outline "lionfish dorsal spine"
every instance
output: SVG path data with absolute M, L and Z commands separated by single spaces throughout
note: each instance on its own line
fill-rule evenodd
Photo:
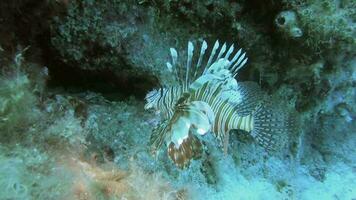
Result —
M 226 48 L 226 41 L 221 48 L 219 53 L 216 59 L 215 58 L 216 61 L 220 59 L 222 56 L 224 52 L 225 54 Z
M 173 66 L 176 66 L 177 64 L 178 55 L 177 51 L 173 48 L 170 48 L 170 50 L 172 61 Z
M 171 72 L 173 72 L 173 67 L 171 63 L 167 62 L 166 65 L 167 69 Z
M 224 59 L 228 59 L 233 51 L 234 49 L 234 44 L 232 44 L 228 50 L 224 58 Z
M 174 69 L 174 71 L 176 78 L 177 81 L 180 81 L 180 74 L 177 68 L 178 68 L 178 64 L 177 62 L 178 58 L 178 54 L 176 50 L 174 48 L 170 48 L 171 57 L 172 61 L 172 63 L 171 65 L 168 61 L 167 64 L 166 63 L 168 70 L 172 72 Z M 171 68 L 172 70 L 169 69 Z
M 170 72 L 174 72 L 177 80 L 179 84 L 183 84 L 187 86 L 193 85 L 196 80 L 205 76 L 203 79 L 199 80 L 203 82 L 197 83 L 200 86 L 205 82 L 211 79 L 216 79 L 220 73 L 226 73 L 221 70 L 229 70 L 231 77 L 235 77 L 240 69 L 246 64 L 247 60 L 246 53 L 243 53 L 241 48 L 230 58 L 233 53 L 235 48 L 234 43 L 227 49 L 227 43 L 224 43 L 221 47 L 218 39 L 214 44 L 207 62 L 205 66 L 203 63 L 205 54 L 208 46 L 206 41 L 204 39 L 201 45 L 199 56 L 197 63 L 193 65 L 194 47 L 193 42 L 189 41 L 187 51 L 187 57 L 185 67 L 180 67 L 178 58 L 178 54 L 175 48 L 170 48 L 170 51 L 172 62 L 167 62 L 166 65 Z
M 191 65 L 193 55 L 194 47 L 192 43 L 192 42 L 189 41 L 188 44 L 187 59 L 186 70 L 186 74 L 185 81 L 186 85 L 189 85 L 189 77 Z
M 242 51 L 241 47 L 236 53 L 230 62 L 231 65 L 237 60 L 240 55 Z
M 211 64 L 213 60 L 214 54 L 215 56 L 216 51 L 219 47 L 219 41 L 217 40 L 214 45 L 212 51 L 210 55 L 206 66 L 204 70 L 203 74 L 205 74 L 207 69 Z
M 204 39 L 201 47 L 201 48 L 199 57 L 198 62 L 196 66 L 195 72 L 194 73 L 193 80 L 195 80 L 200 67 L 204 56 L 206 50 L 208 46 L 207 47 L 207 43 Z
M 246 53 L 243 53 L 232 67 L 231 69 L 232 75 L 233 73 L 235 77 L 237 73 L 243 66 L 244 66 L 247 61 L 247 57 L 244 61 L 243 59 L 245 58 Z

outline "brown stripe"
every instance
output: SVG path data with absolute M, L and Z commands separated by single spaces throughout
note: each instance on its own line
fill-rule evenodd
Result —
M 234 111 L 230 106 L 228 116 L 226 120 L 225 127 L 225 132 L 228 132 L 229 131 L 229 127 L 230 121 L 234 113 Z

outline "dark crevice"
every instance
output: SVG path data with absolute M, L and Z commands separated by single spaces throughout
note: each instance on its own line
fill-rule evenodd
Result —
M 139 99 L 143 99 L 148 90 L 158 85 L 157 81 L 153 75 L 149 73 L 137 73 L 129 66 L 123 63 L 120 70 L 114 71 L 108 69 L 94 70 L 84 70 L 72 63 L 68 64 L 63 62 L 60 55 L 51 44 L 51 19 L 56 13 L 60 6 L 57 4 L 52 5 L 43 0 L 38 1 L 18 1 L 5 3 L 0 8 L 0 42 L 3 49 L 10 54 L 15 54 L 19 49 L 15 46 L 19 45 L 23 48 L 29 46 L 29 50 L 25 53 L 25 60 L 30 63 L 36 63 L 42 66 L 48 67 L 50 77 L 47 85 L 50 90 L 56 88 L 62 88 L 69 92 L 74 92 L 79 93 L 89 91 L 100 93 L 109 100 L 125 100 L 132 96 Z M 100 51 L 95 47 L 93 56 L 98 56 Z
M 120 71 L 116 73 L 112 71 L 107 69 L 103 70 L 83 70 L 79 68 L 75 67 L 49 67 L 50 75 L 50 79 L 48 85 L 49 88 L 62 88 L 69 92 L 80 92 L 91 91 L 99 93 L 103 95 L 106 99 L 115 101 L 116 100 L 125 100 L 132 96 L 138 99 L 143 99 L 147 92 L 157 84 L 154 76 L 147 75 L 133 74 L 129 71 Z
M 99 93 L 108 100 L 117 101 L 126 100 L 132 96 L 138 99 L 142 100 L 148 91 L 159 83 L 153 74 L 147 73 L 134 73 L 133 67 L 120 67 L 121 69 L 114 71 L 109 68 L 107 68 L 96 70 L 86 70 L 79 67 L 62 62 L 58 52 L 51 46 L 49 42 L 43 42 L 43 39 L 38 41 L 42 43 L 42 47 L 45 53 L 43 56 L 45 66 L 48 66 L 50 79 L 49 78 L 48 85 L 49 89 L 54 88 L 62 88 L 71 93 L 79 93 L 89 91 Z M 50 32 L 47 35 L 49 41 L 50 41 Z

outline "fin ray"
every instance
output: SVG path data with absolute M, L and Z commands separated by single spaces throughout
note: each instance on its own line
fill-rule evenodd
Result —
M 165 121 L 161 121 L 153 130 L 150 137 L 149 145 L 151 149 L 151 153 L 153 154 L 157 154 L 158 151 L 162 146 L 165 140 L 166 135 L 166 131 L 168 122 L 168 120 L 163 120 Z
M 188 44 L 187 58 L 186 71 L 185 81 L 186 85 L 189 85 L 189 79 L 191 64 L 193 55 L 194 47 L 192 43 L 192 42 L 189 41 Z
M 219 41 L 217 40 L 214 45 L 211 53 L 206 66 L 204 71 L 203 73 L 204 75 L 207 69 L 208 68 L 209 68 L 213 60 L 213 58 L 215 55 L 216 51 L 219 47 Z
M 234 49 L 234 44 L 232 44 L 226 54 L 224 58 L 225 59 L 229 59 L 229 57 L 233 51 Z
M 245 57 L 246 53 L 243 53 L 236 62 L 233 66 L 232 69 L 232 74 L 234 74 L 234 76 L 237 74 L 238 70 L 242 68 L 246 62 L 244 63 L 242 62 Z
M 194 135 L 190 134 L 187 138 L 183 140 L 182 144 L 177 148 L 175 146 L 172 142 L 168 146 L 168 154 L 170 158 L 175 164 L 177 166 L 180 168 L 184 168 L 185 167 L 189 164 L 192 159 L 197 159 L 201 156 L 202 150 L 202 145 L 198 138 Z
M 196 66 L 195 72 L 194 73 L 193 80 L 195 80 L 199 69 L 201 65 L 203 58 L 205 54 L 205 52 L 208 46 L 207 47 L 207 42 L 204 40 L 202 44 L 200 54 L 197 65 Z
M 289 114 L 285 111 L 281 109 L 275 107 L 271 105 L 267 102 L 263 102 L 265 103 L 259 105 L 253 115 L 253 128 L 250 134 L 254 137 L 260 146 L 261 146 L 268 152 L 279 150 L 286 146 L 289 136 L 293 129 L 293 120 Z
M 221 48 L 219 53 L 216 59 L 215 60 L 215 61 L 219 60 L 224 53 L 225 53 L 226 49 L 226 41 Z

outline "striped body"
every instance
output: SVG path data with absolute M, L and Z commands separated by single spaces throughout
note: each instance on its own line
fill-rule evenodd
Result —
M 237 129 L 243 130 L 249 132 L 253 129 L 253 118 L 252 114 L 245 116 L 239 115 L 236 111 L 236 106 L 233 105 L 222 99 L 217 95 L 221 92 L 221 88 L 216 87 L 214 91 L 210 91 L 214 88 L 207 87 L 203 87 L 198 90 L 194 92 L 190 100 L 193 101 L 202 101 L 208 103 L 215 115 L 215 119 L 212 127 L 212 131 L 217 138 L 223 139 L 230 130 Z M 157 97 L 157 110 L 160 110 L 164 119 L 170 119 L 173 115 L 175 106 L 178 100 L 182 95 L 188 91 L 188 88 L 183 86 L 171 86 L 171 87 L 159 89 Z
M 222 94 L 221 93 L 222 88 L 218 86 L 213 86 L 211 87 L 207 84 L 201 88 L 194 92 L 191 98 L 192 101 L 202 101 L 207 103 L 211 108 L 215 115 L 215 119 L 212 127 L 212 131 L 216 137 L 222 141 L 224 137 L 228 134 L 230 130 L 237 129 L 243 130 L 249 132 L 253 129 L 253 118 L 252 113 L 246 116 L 239 115 L 236 111 L 237 106 L 230 103 L 226 100 L 221 98 L 218 94 Z
M 168 119 L 172 117 L 173 116 L 174 108 L 177 102 L 177 101 L 182 95 L 184 93 L 188 90 L 186 86 L 172 86 L 165 88 L 161 88 L 157 90 L 152 91 L 152 94 L 148 93 L 146 97 L 147 101 L 153 102 L 150 104 L 146 104 L 145 109 L 154 108 L 155 110 L 159 110 L 163 119 Z

